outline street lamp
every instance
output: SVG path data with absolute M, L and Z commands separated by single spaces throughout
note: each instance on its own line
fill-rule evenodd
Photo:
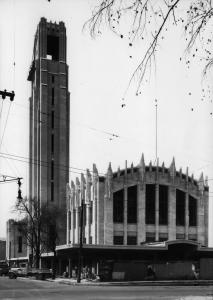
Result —
M 78 255 L 78 268 L 77 279 L 77 283 L 79 283 L 81 282 L 81 278 L 82 262 L 82 258 L 83 240 L 83 220 L 84 214 L 85 196 L 85 180 L 83 174 L 81 174 L 81 188 L 80 213 L 80 239 Z

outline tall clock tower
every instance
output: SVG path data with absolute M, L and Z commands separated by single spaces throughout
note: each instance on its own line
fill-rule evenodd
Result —
M 28 77 L 28 79 L 31 83 L 30 112 L 30 139 L 29 154 L 30 158 L 29 179 L 29 193 L 30 199 L 36 199 L 42 203 L 46 203 L 50 206 L 53 205 L 63 210 L 65 215 L 66 207 L 66 185 L 69 181 L 69 133 L 70 119 L 69 121 L 70 98 L 68 90 L 68 66 L 66 62 L 66 29 L 63 22 L 55 23 L 47 22 L 45 18 L 41 18 L 35 37 L 33 53 L 33 58 Z M 65 244 L 66 240 L 66 217 L 64 217 L 59 232 L 60 244 Z

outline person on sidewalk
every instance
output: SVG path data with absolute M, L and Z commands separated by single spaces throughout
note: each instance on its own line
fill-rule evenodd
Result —
M 148 280 L 156 280 L 156 276 L 155 272 L 152 267 L 152 265 L 148 265 L 147 268 L 147 276 L 143 279 Z

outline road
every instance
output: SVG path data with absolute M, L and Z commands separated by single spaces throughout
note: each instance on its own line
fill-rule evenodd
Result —
M 144 286 L 87 286 L 83 285 L 79 286 L 68 285 L 45 281 L 35 281 L 37 280 L 19 278 L 15 280 L 8 279 L 7 277 L 0 277 L 0 299 L 8 300 L 15 299 L 27 299 L 52 300 L 57 299 L 61 300 L 65 299 L 74 300 L 84 299 L 99 300 L 114 300 L 137 299 L 155 300 L 160 299 L 165 300 L 170 299 L 174 299 L 201 300 L 199 299 L 213 300 L 213 286 L 203 287 L 205 286 L 180 287 L 168 286 L 170 287 Z

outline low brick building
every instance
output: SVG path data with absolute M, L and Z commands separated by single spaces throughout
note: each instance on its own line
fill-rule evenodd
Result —
M 198 266 L 201 257 L 211 257 L 212 251 L 208 247 L 208 211 L 209 191 L 207 177 L 205 180 L 202 173 L 198 181 L 188 174 L 188 167 L 185 173 L 181 169 L 177 172 L 174 159 L 169 167 L 150 164 L 146 166 L 143 154 L 139 165 L 127 167 L 127 162 L 124 169 L 113 172 L 110 163 L 105 176 L 100 176 L 95 164 L 91 173 L 88 169 L 85 177 L 82 173 L 80 181 L 77 177 L 75 184 L 72 180 L 71 185 L 67 185 L 67 244 L 56 247 L 59 259 L 59 269 L 64 272 L 65 266 L 71 275 L 72 268 L 76 268 L 80 239 L 80 217 L 81 207 L 83 207 L 83 264 L 92 268 L 94 272 L 99 273 L 106 269 L 114 280 L 119 272 L 116 268 L 120 265 L 122 269 L 134 267 L 134 262 L 146 265 L 152 263 L 165 265 L 172 261 L 188 261 L 190 266 L 194 265 Z M 131 274 L 130 270 L 120 272 L 124 274 Z M 143 271 L 139 277 L 143 279 Z M 123 280 L 127 275 L 122 275 Z
M 6 258 L 6 240 L 4 239 L 0 239 L 0 261 L 4 261 Z
M 20 263 L 28 261 L 27 246 L 26 240 L 19 230 L 19 226 L 18 225 L 19 223 L 12 219 L 7 220 L 7 231 L 6 252 L 6 258 L 10 265 L 11 266 L 19 266 Z

